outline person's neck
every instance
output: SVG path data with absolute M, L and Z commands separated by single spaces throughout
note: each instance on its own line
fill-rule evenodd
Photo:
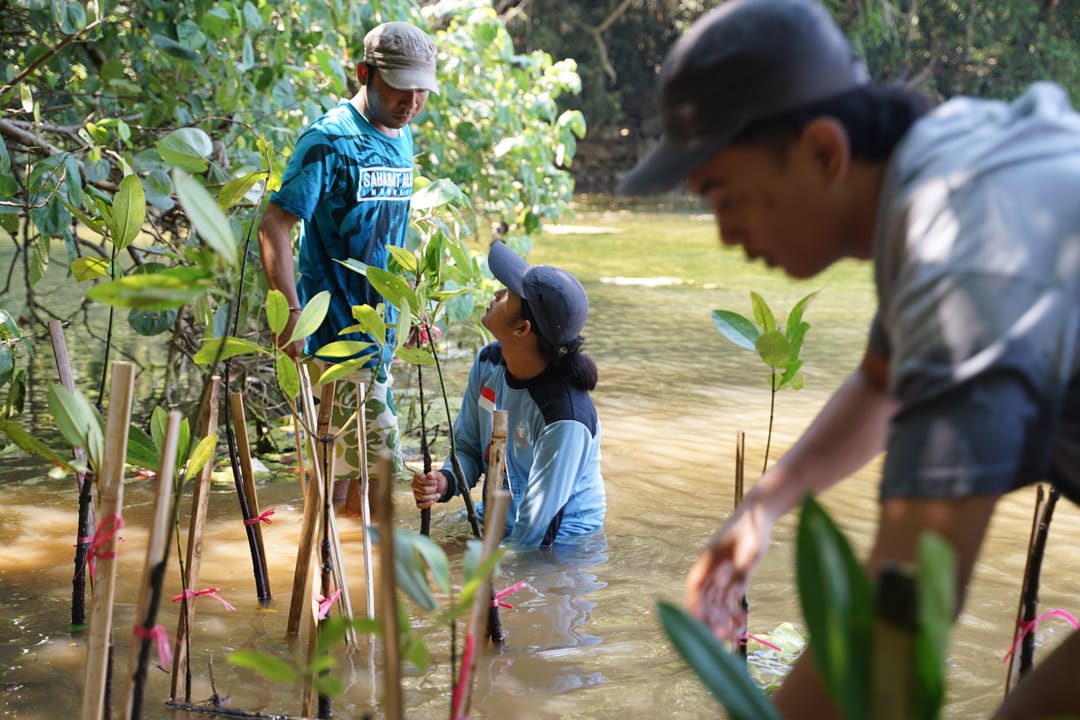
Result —
M 882 185 L 886 166 L 884 162 L 857 162 L 852 162 L 849 186 L 852 190 L 849 199 L 852 208 L 849 234 L 855 246 L 850 254 L 854 257 L 867 260 L 872 257 Z
M 500 343 L 504 362 L 509 373 L 514 379 L 521 381 L 530 380 L 538 376 L 547 369 L 549 362 L 538 353 L 535 349 Z
M 368 103 L 366 95 L 366 85 L 350 100 L 350 103 L 369 123 L 383 134 L 389 137 L 395 138 L 400 136 L 401 130 L 384 126 L 372 119 L 368 111 Z

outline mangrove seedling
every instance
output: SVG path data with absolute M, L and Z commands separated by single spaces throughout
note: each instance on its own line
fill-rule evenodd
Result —
M 712 311 L 713 324 L 722 335 L 737 346 L 757 353 L 768 368 L 767 380 L 771 391 L 768 431 L 762 472 L 767 468 L 775 411 L 776 392 L 787 387 L 797 391 L 803 387 L 805 379 L 800 371 L 803 364 L 799 357 L 806 332 L 810 326 L 802 317 L 816 290 L 802 299 L 790 310 L 785 327 L 778 326 L 774 314 L 764 299 L 756 292 L 751 291 L 753 321 L 733 311 L 720 309 Z

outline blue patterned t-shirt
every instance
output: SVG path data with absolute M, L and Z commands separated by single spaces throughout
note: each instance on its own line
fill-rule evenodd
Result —
M 355 324 L 350 307 L 365 304 L 375 307 L 384 300 L 362 275 L 335 261 L 350 258 L 386 270 L 389 245 L 402 246 L 406 237 L 413 184 L 413 139 L 407 126 L 395 138 L 378 131 L 349 101 L 343 101 L 312 124 L 298 139 L 283 175 L 281 189 L 271 194 L 270 201 L 301 219 L 297 288 L 301 304 L 322 290 L 330 291 L 331 303 L 324 324 L 306 341 L 305 352 L 313 356 L 325 344 L 339 340 L 371 340 L 358 332 L 339 336 L 339 330 Z M 397 311 L 387 303 L 388 343 L 392 343 Z

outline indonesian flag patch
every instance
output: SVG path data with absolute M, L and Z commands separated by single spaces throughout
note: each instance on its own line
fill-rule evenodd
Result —
M 478 406 L 483 409 L 493 413 L 495 410 L 495 390 L 483 385 L 478 402 Z

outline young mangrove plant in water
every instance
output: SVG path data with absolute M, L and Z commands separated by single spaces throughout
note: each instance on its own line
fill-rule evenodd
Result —
M 809 294 L 797 303 L 789 313 L 786 325 L 782 328 L 778 326 L 774 314 L 766 302 L 758 293 L 751 291 L 753 321 L 733 311 L 720 309 L 712 311 L 713 324 L 722 335 L 737 346 L 757 353 L 768 368 L 767 379 L 771 393 L 768 431 L 762 472 L 767 468 L 775 413 L 775 401 L 777 392 L 787 387 L 797 391 L 803 387 L 805 380 L 800 370 L 803 364 L 799 356 L 806 333 L 810 326 L 803 318 L 804 312 L 816 292 Z

